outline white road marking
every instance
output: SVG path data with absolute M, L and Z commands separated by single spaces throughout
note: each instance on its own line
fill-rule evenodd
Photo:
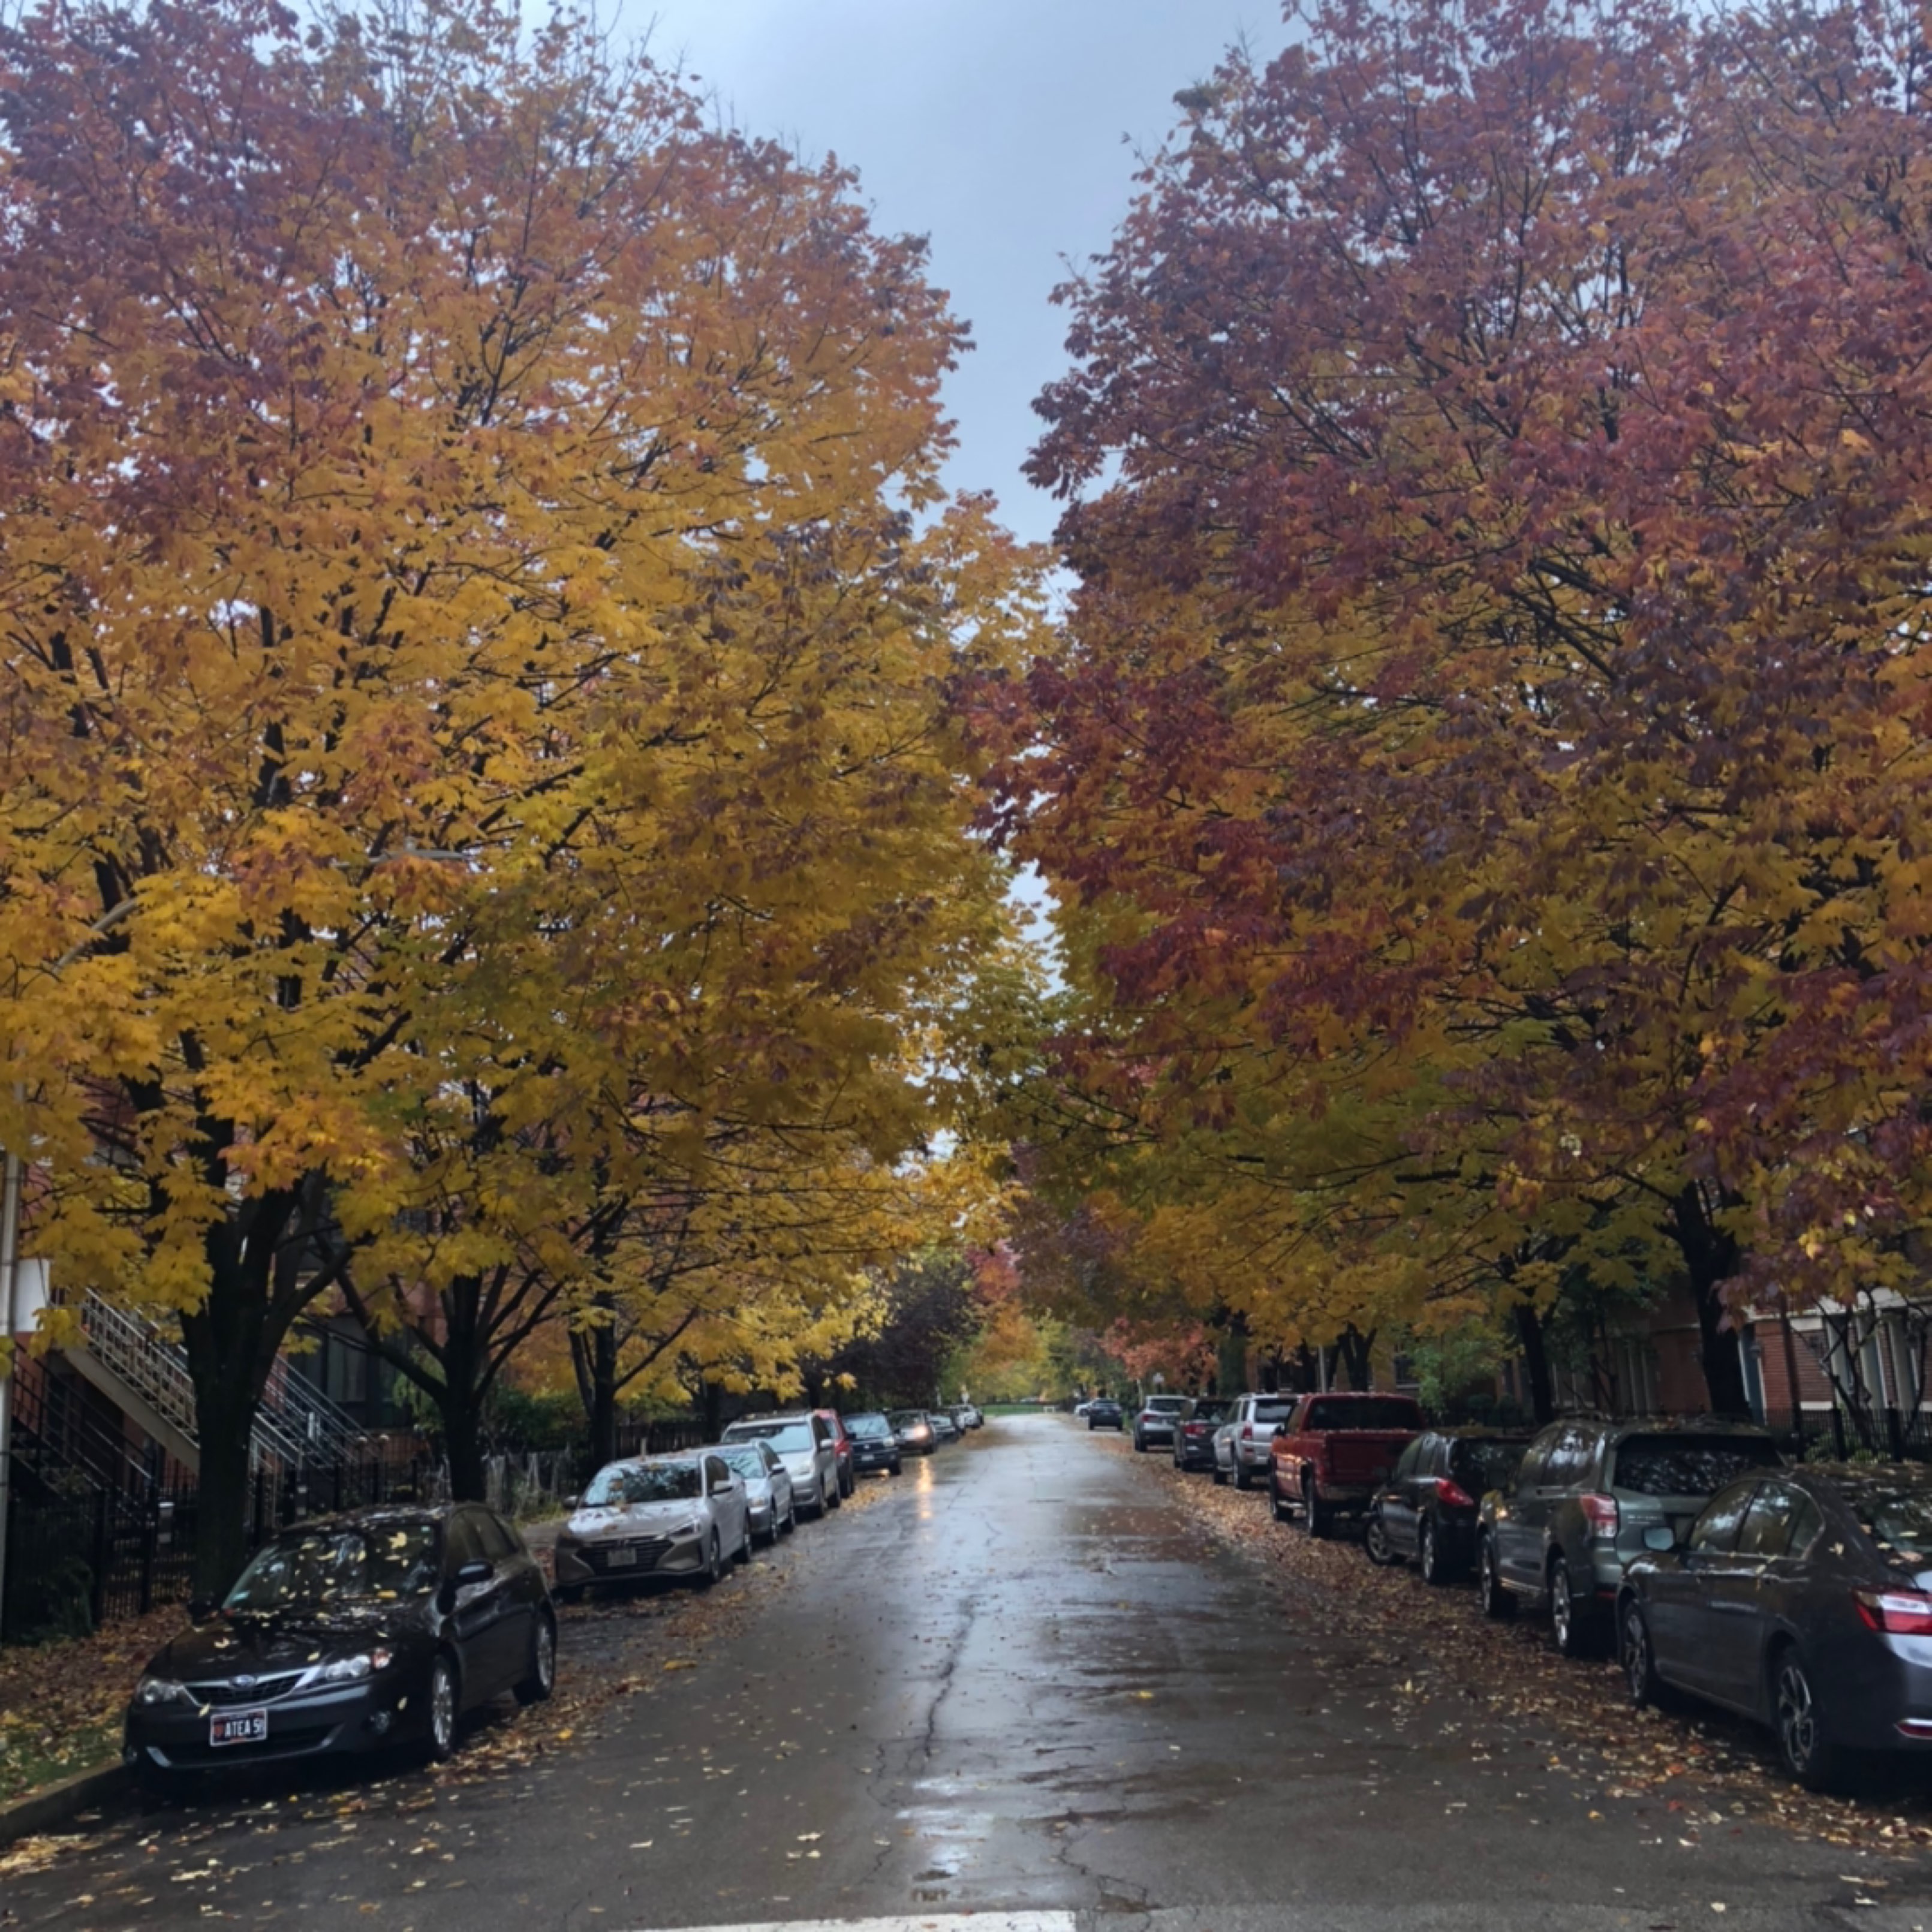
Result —
M 829 1920 L 774 1922 L 686 1928 L 683 1932 L 1076 1932 L 1076 1916 L 1072 1911 L 1010 1911 L 988 1910 Z

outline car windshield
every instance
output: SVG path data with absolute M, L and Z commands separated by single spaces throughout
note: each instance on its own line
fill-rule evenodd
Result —
M 742 1447 L 725 1447 L 718 1452 L 730 1468 L 740 1475 L 748 1479 L 763 1480 L 767 1479 L 769 1471 L 763 1454 L 758 1447 L 747 1445 Z
M 892 1432 L 885 1416 L 877 1414 L 863 1414 L 844 1418 L 844 1425 L 848 1433 L 856 1438 L 875 1438 L 884 1437 Z
M 725 1434 L 727 1441 L 766 1440 L 778 1453 L 810 1451 L 814 1447 L 812 1430 L 807 1423 L 794 1420 L 784 1422 L 741 1423 L 733 1424 Z
M 1487 1490 L 1506 1487 L 1514 1478 L 1528 1444 L 1523 1441 L 1472 1439 L 1456 1442 L 1451 1452 L 1450 1466 L 1457 1480 L 1472 1494 L 1479 1496 Z
M 1780 1459 L 1774 1444 L 1766 1437 L 1674 1435 L 1628 1437 L 1617 1448 L 1613 1486 L 1634 1494 L 1659 1497 L 1706 1497 L 1741 1474 L 1756 1468 L 1778 1466 Z
M 422 1520 L 359 1528 L 323 1527 L 284 1536 L 260 1550 L 224 1599 L 224 1608 L 237 1612 L 266 1612 L 338 1605 L 350 1601 L 386 1601 L 426 1595 L 438 1581 L 437 1537 L 434 1524 Z
M 1874 1484 L 1850 1491 L 1847 1496 L 1860 1522 L 1884 1555 L 1915 1567 L 1932 1562 L 1932 1490 L 1918 1486 Z
M 1403 1399 L 1353 1396 L 1324 1397 L 1311 1404 L 1306 1427 L 1312 1430 L 1396 1430 L 1420 1428 L 1422 1419 L 1415 1403 Z
M 598 1473 L 583 1496 L 585 1507 L 610 1507 L 694 1499 L 703 1493 L 700 1469 L 696 1463 L 680 1462 L 665 1464 L 620 1464 L 610 1466 Z

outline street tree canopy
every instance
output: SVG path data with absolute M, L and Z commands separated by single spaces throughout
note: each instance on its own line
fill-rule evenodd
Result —
M 62 1279 L 180 1316 L 200 1402 L 208 1588 L 233 1566 L 250 1418 L 280 1342 L 306 1302 L 340 1282 L 386 1327 L 524 1283 L 563 1296 L 626 1250 L 599 1238 L 670 1190 L 703 1198 L 717 1228 L 734 1226 L 727 1151 L 755 1141 L 770 1198 L 788 1155 L 809 1178 L 892 1168 L 945 1120 L 946 1018 L 1004 932 L 1000 862 L 965 834 L 972 754 L 944 700 L 954 678 L 1007 660 L 1031 620 L 1018 559 L 980 504 L 943 500 L 939 383 L 965 344 L 914 242 L 874 232 L 844 172 L 713 128 L 681 86 L 566 15 L 527 34 L 511 6 L 328 9 L 309 27 L 262 0 L 35 8 L 0 37 L 0 192 L 10 242 L 0 272 L 0 1030 L 25 1105 L 0 1080 L 0 1136 L 36 1158 L 35 1247 Z M 902 1238 L 898 1198 L 842 1226 L 846 1273 Z

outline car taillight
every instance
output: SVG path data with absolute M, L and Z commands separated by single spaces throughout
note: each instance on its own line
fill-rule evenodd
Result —
M 1615 1536 L 1619 1522 L 1618 1505 L 1613 1497 L 1587 1492 L 1577 1498 L 1579 1507 L 1594 1532 L 1601 1535 Z
M 1474 1508 L 1474 1499 L 1453 1479 L 1443 1478 L 1438 1480 L 1436 1492 L 1438 1502 L 1451 1507 Z
M 1860 1618 L 1869 1628 L 1890 1634 L 1932 1636 L 1932 1596 L 1922 1592 L 1896 1591 L 1886 1592 L 1854 1591 L 1854 1602 Z
M 1250 1441 L 1252 1439 L 1253 1430 L 1251 1424 L 1244 1424 L 1240 1432 L 1243 1439 Z

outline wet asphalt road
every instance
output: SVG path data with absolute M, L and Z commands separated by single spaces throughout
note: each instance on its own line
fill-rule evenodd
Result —
M 1404 1695 L 1388 1658 L 1349 1635 L 1332 1604 L 1297 1601 L 1276 1570 L 1216 1541 L 1130 1457 L 1058 1417 L 994 1420 L 975 1440 L 919 1464 L 866 1507 L 802 1530 L 754 1591 L 695 1659 L 531 1768 L 469 1784 L 397 1777 L 346 1822 L 314 1799 L 276 1812 L 271 1792 L 161 1809 L 134 1799 L 104 1819 L 94 1844 L 40 1873 L 0 1878 L 0 1926 L 175 1928 L 225 1922 L 322 1928 L 677 1928 L 908 1915 L 940 1925 L 949 1915 L 1058 1910 L 1118 1932 L 1508 1932 L 1531 1928 L 1932 1932 L 1932 1873 L 1714 1817 L 1692 1845 L 1660 1804 L 1591 1804 L 1574 1742 L 1497 1723 L 1448 1685 L 1432 1699 Z M 580 1670 L 598 1626 L 571 1623 L 578 1646 Z

